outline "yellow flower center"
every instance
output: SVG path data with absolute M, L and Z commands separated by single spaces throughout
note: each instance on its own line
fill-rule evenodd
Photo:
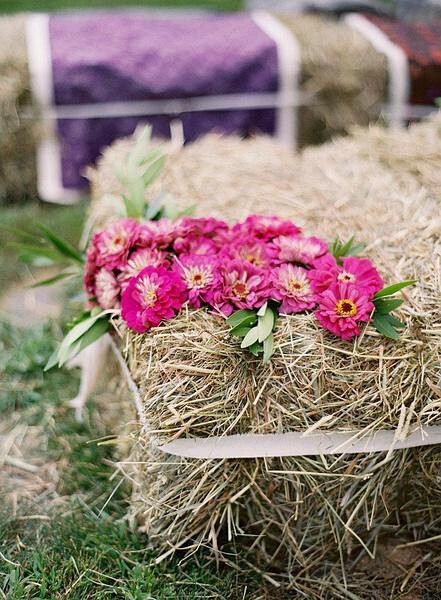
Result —
M 342 299 L 337 302 L 336 309 L 337 314 L 343 317 L 352 317 L 356 316 L 357 312 L 357 308 L 355 303 L 350 299 Z
M 246 298 L 249 292 L 249 291 L 245 283 L 239 281 L 234 284 L 232 289 L 235 296 L 241 299 L 242 299 Z
M 151 307 L 155 302 L 157 298 L 157 295 L 155 290 L 153 289 L 149 289 L 144 292 L 143 297 L 143 301 L 146 307 Z
M 305 291 L 306 287 L 307 287 L 306 283 L 293 278 L 288 281 L 287 286 L 287 290 L 293 294 L 298 294 L 304 291 Z
M 356 279 L 354 275 L 348 272 L 344 271 L 340 273 L 339 273 L 338 277 L 337 277 L 339 281 L 348 282 L 354 282 Z
M 149 308 L 154 305 L 157 299 L 157 292 L 158 286 L 153 282 L 146 276 L 137 283 L 137 289 L 143 304 L 145 308 Z
M 264 262 L 261 258 L 261 257 L 254 253 L 250 252 L 245 254 L 244 259 L 249 262 L 257 266 L 263 266 Z
M 212 281 L 213 277 L 212 273 L 208 267 L 203 267 L 193 266 L 185 269 L 185 278 L 187 282 L 188 287 L 193 288 L 202 288 Z

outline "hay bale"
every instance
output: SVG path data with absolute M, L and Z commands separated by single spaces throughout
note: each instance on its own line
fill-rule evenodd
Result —
M 284 578 L 297 586 L 306 585 L 310 577 L 322 578 L 328 565 L 374 551 L 382 535 L 425 537 L 441 532 L 438 473 L 441 454 L 437 447 L 396 451 L 386 460 L 385 454 L 209 461 L 171 457 L 155 447 L 179 436 L 198 437 L 249 432 L 304 431 L 320 423 L 328 431 L 399 429 L 403 436 L 414 426 L 438 423 L 441 382 L 441 217 L 436 158 L 441 152 L 441 135 L 436 121 L 390 136 L 379 128 L 307 152 L 295 159 L 264 138 L 247 141 L 210 136 L 182 150 L 168 165 L 162 181 L 165 189 L 173 193 L 181 206 L 196 204 L 198 214 L 238 220 L 250 212 L 280 214 L 324 238 L 355 236 L 367 243 L 367 252 L 388 281 L 415 278 L 419 284 L 405 293 L 406 299 L 400 316 L 408 325 L 400 342 L 387 341 L 370 330 L 352 346 L 320 331 L 311 315 L 294 315 L 280 320 L 276 334 L 276 353 L 267 367 L 243 354 L 228 334 L 222 322 L 202 311 L 188 311 L 146 335 L 137 335 L 118 324 L 131 372 L 140 389 L 149 429 L 140 432 L 131 461 L 138 461 L 131 512 L 166 556 L 180 548 L 210 547 L 216 556 L 231 561 L 231 543 L 240 544 L 247 561 L 270 572 L 282 567 Z M 97 194 L 119 193 L 112 180 L 112 164 L 128 150 L 125 142 L 105 153 L 99 169 L 91 174 L 94 192 L 93 214 L 105 219 L 106 205 Z
M 0 17 L 0 171 L 0 203 L 21 201 L 27 198 L 36 196 L 36 151 L 37 143 L 40 133 L 40 125 L 36 120 L 23 117 L 22 109 L 31 105 L 30 83 L 27 62 L 25 30 L 25 16 L 21 15 L 7 17 Z
M 388 70 L 385 56 L 377 52 L 366 39 L 343 22 L 317 15 L 280 15 L 280 19 L 294 34 L 301 48 L 302 70 L 300 89 L 303 97 L 307 104 L 299 109 L 299 140 L 301 146 L 321 143 L 337 135 L 347 134 L 354 125 L 365 125 L 379 121 L 382 103 L 387 100 L 387 88 Z

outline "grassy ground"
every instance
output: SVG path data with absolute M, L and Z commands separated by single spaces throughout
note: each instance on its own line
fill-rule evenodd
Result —
M 54 329 L 49 325 L 39 325 L 29 330 L 20 330 L 2 322 L 0 326 L 1 370 L 4 374 L 0 391 L 0 413 L 8 417 L 2 422 L 2 435 L 15 440 L 13 446 L 20 444 L 19 452 L 10 451 L 1 475 L 0 550 L 0 588 L 7 600 L 44 599 L 83 599 L 126 598 L 131 600 L 185 598 L 235 598 L 238 584 L 231 575 L 221 576 L 193 562 L 181 568 L 176 560 L 155 568 L 151 563 L 154 557 L 146 549 L 146 539 L 136 534 L 124 519 L 128 490 L 119 478 L 114 478 L 112 445 L 101 445 L 98 440 L 109 434 L 98 413 L 91 404 L 83 425 L 74 421 L 71 410 L 65 407 L 67 400 L 74 395 L 78 384 L 77 375 L 66 371 L 54 371 L 44 375 L 41 370 L 54 345 Z M 14 462 L 18 454 L 22 463 Z M 24 441 L 18 441 L 24 431 Z
M 202 9 L 208 9 L 228 11 L 233 10 L 239 10 L 243 5 L 242 0 L 0 0 L 0 12 L 40 11 L 70 9 L 71 8 L 91 8 L 95 7 L 102 8 L 129 6 L 160 7 L 161 8 L 177 8 L 190 7 Z

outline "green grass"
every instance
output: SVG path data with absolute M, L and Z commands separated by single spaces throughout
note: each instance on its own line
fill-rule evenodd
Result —
M 58 464 L 61 477 L 57 487 L 60 503 L 52 505 L 48 513 L 50 520 L 26 520 L 27 516 L 46 514 L 45 508 L 34 502 L 20 503 L 17 515 L 12 516 L 7 499 L 0 497 L 0 589 L 7 600 L 44 599 L 114 599 L 143 600 L 148 598 L 165 599 L 242 598 L 246 583 L 238 583 L 233 572 L 221 573 L 194 560 L 181 565 L 177 559 L 154 565 L 154 554 L 147 549 L 147 539 L 130 528 L 124 518 L 130 491 L 120 477 L 112 479 L 113 446 L 99 443 L 99 439 L 108 434 L 93 403 L 88 408 L 84 423 L 77 423 L 65 402 L 75 394 L 78 383 L 78 374 L 61 369 L 43 373 L 42 368 L 54 347 L 53 332 L 51 325 L 37 326 L 27 330 L 18 329 L 0 321 L 0 349 L 2 378 L 0 389 L 0 413 L 7 418 L 20 418 L 20 423 L 43 428 L 47 439 L 42 451 L 46 462 Z
M 137 6 L 167 8 L 192 8 L 228 11 L 238 10 L 242 8 L 243 4 L 242 0 L 0 0 L 0 12 L 39 11 L 47 11 L 67 9 L 98 8 L 112 8 Z
M 74 244 L 78 244 L 82 229 L 86 205 L 84 203 L 73 206 L 66 206 L 54 205 L 42 202 L 30 202 L 30 203 L 14 206 L 1 206 L 0 240 L 0 296 L 8 285 L 24 278 L 28 273 L 28 269 L 22 264 L 16 263 L 17 249 L 13 244 L 19 240 L 14 230 L 26 231 L 35 233 L 37 223 L 44 223 L 56 231 L 65 239 Z

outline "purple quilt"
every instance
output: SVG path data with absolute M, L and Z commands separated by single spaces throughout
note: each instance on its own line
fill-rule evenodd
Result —
M 166 16 L 142 11 L 113 11 L 79 14 L 56 14 L 50 17 L 50 32 L 55 102 L 56 106 L 122 101 L 134 101 L 183 98 L 217 95 L 276 91 L 278 83 L 277 49 L 275 44 L 247 14 Z M 169 137 L 169 121 L 178 115 L 160 115 L 156 116 L 79 119 L 59 119 L 58 129 L 62 152 L 62 174 L 64 188 L 80 189 L 88 185 L 82 174 L 86 166 L 95 162 L 103 148 L 119 137 L 131 134 L 139 123 L 151 122 L 155 135 Z M 182 120 L 186 140 L 190 141 L 212 130 L 227 133 L 236 132 L 245 136 L 255 132 L 273 133 L 275 118 L 274 109 L 235 109 L 187 113 L 178 116 Z

